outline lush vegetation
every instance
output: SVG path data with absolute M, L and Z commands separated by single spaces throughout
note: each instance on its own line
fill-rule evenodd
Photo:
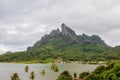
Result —
M 105 65 L 98 66 L 94 71 L 90 73 L 91 72 L 84 72 L 79 74 L 79 77 L 76 77 L 77 74 L 75 72 L 73 78 L 72 77 L 69 73 L 68 71 L 63 71 L 65 72 L 61 73 L 57 80 L 120 80 L 120 62 L 111 62 Z
M 41 73 L 42 77 L 43 76 L 46 74 L 45 70 L 42 70 Z
M 21 52 L 17 52 L 11 53 L 9 52 L 5 54 L 1 55 L 0 56 L 0 62 L 12 62 L 29 63 L 42 63 L 55 62 L 57 57 L 61 57 L 65 62 L 74 61 L 80 61 L 84 62 L 93 61 L 102 61 L 115 60 L 119 60 L 120 58 L 120 47 L 110 47 L 107 45 L 105 43 L 99 36 L 95 35 L 89 36 L 84 34 L 82 35 L 76 35 L 74 31 L 71 29 L 65 26 L 65 24 L 62 24 L 62 29 L 61 33 L 60 30 L 54 30 L 48 35 L 43 36 L 41 39 L 42 40 L 37 41 L 32 47 L 27 47 L 29 48 L 25 51 Z
M 29 72 L 29 67 L 27 65 L 25 68 L 25 72 Z
M 70 73 L 70 72 L 66 70 L 61 73 L 57 78 L 56 80 L 120 80 L 120 61 L 111 61 L 113 62 L 109 62 L 106 64 L 98 66 L 94 71 L 90 72 L 83 72 L 78 75 L 77 73 L 71 74 Z M 15 73 L 11 76 L 11 80 L 23 80 L 21 79 L 20 79 L 19 75 L 16 73 Z M 35 80 L 36 76 L 34 75 L 39 75 L 34 73 L 36 72 L 32 71 L 30 74 L 28 73 L 30 77 L 28 78 L 31 80 Z M 46 73 L 46 71 L 44 70 L 43 71 L 42 69 L 41 74 L 43 77 Z M 52 64 L 51 67 L 52 71 L 54 68 L 52 69 L 53 66 L 58 66 L 56 64 Z M 25 68 L 28 67 L 29 68 L 27 65 Z
M 59 72 L 58 66 L 54 63 L 51 65 L 51 69 L 55 72 Z
M 30 68 L 31 73 L 30 71 L 30 75 L 29 72 L 29 66 L 25 66 L 24 70 L 25 70 L 26 73 L 29 74 L 29 78 L 31 80 L 35 80 L 36 76 L 36 75 L 40 75 L 41 74 L 41 76 L 45 76 L 46 72 L 47 71 L 43 69 L 40 73 L 40 74 L 36 74 L 34 73 L 36 72 L 32 71 L 31 70 Z M 19 76 L 19 74 L 17 73 L 13 73 L 11 77 L 11 80 L 22 80 Z M 58 66 L 54 63 L 52 63 L 50 69 L 51 67 L 51 70 L 55 71 L 53 72 L 58 72 L 59 71 Z
M 14 73 L 11 77 L 11 80 L 20 80 L 18 73 Z
M 113 48 L 100 45 L 88 45 L 83 47 L 82 45 L 76 44 L 78 45 L 73 45 L 68 47 L 57 50 L 58 49 L 49 49 L 52 47 L 48 46 L 50 47 L 47 46 L 40 48 L 36 50 L 36 49 L 34 50 L 22 52 L 17 52 L 8 54 L 4 54 L 0 56 L 0 62 L 14 62 L 29 63 L 42 63 L 55 62 L 55 61 L 58 56 L 64 59 L 62 60 L 66 62 L 73 61 L 81 61 L 85 62 L 90 61 L 104 61 L 115 60 L 119 60 L 120 58 L 120 47 L 117 47 Z
M 67 71 L 65 71 L 61 73 L 57 80 L 72 80 L 72 78 L 69 72 Z
M 84 77 L 85 80 L 95 80 L 93 79 L 98 80 L 120 80 L 120 63 L 119 63 L 111 62 L 113 63 L 108 63 L 106 66 L 104 65 L 97 67 L 93 72 L 88 75 L 89 76 Z

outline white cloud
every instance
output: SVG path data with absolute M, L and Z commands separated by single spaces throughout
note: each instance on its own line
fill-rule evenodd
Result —
M 7 34 L 12 35 L 13 34 L 17 34 L 19 32 L 15 31 L 7 31 Z
M 120 22 L 120 0 L 103 0 L 105 1 L 97 0 L 10 0 L 0 0 L 0 44 L 5 45 L 2 47 L 8 50 L 26 50 L 22 48 L 22 47 L 26 48 L 28 45 L 32 45 L 35 41 L 39 40 L 43 35 L 48 33 L 53 29 L 60 28 L 61 23 L 65 23 L 69 26 L 74 30 L 75 30 L 77 34 L 80 34 L 85 33 L 89 35 L 95 34 L 100 35 L 107 44 L 112 46 L 119 45 L 120 45 L 120 38 L 118 37 L 120 33 L 119 34 L 120 26 L 119 20 Z M 5 48 L 8 46 L 12 48 Z
M 7 51 L 7 47 L 3 45 L 0 45 L 0 54 L 5 53 Z

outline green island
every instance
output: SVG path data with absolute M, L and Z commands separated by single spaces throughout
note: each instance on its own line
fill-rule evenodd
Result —
M 89 64 L 99 64 L 102 66 L 98 66 L 94 71 L 90 72 L 85 72 L 77 74 L 78 73 L 70 74 L 69 71 L 65 71 L 60 74 L 56 80 L 120 80 L 120 46 L 112 47 L 108 45 L 97 35 L 87 36 L 89 35 L 84 34 L 80 35 L 76 35 L 76 33 L 71 29 L 63 23 L 61 26 L 61 32 L 59 29 L 51 31 L 51 33 L 49 34 L 44 35 L 41 39 L 36 42 L 32 47 L 28 47 L 26 51 L 16 52 L 7 52 L 4 54 L 0 55 L 0 62 L 5 63 L 5 62 L 12 63 L 25 63 L 29 64 L 36 63 L 64 63 Z M 14 73 L 11 77 L 11 80 L 21 80 L 19 77 L 18 73 Z M 56 64 L 52 64 L 51 69 L 55 71 L 53 72 L 59 72 L 59 69 Z M 33 70 L 30 74 L 30 80 L 35 80 L 35 73 Z M 40 71 L 41 75 L 45 76 L 46 72 L 45 70 Z M 26 66 L 25 70 L 26 74 L 29 70 L 29 66 Z

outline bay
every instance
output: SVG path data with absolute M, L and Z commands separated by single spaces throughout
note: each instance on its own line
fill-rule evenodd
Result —
M 78 74 L 85 71 L 89 71 L 90 72 L 94 70 L 98 65 L 86 64 L 79 64 L 71 63 L 61 64 L 57 64 L 59 69 L 59 72 L 54 72 L 50 69 L 51 65 L 52 64 L 21 64 L 5 63 L 0 63 L 0 80 L 11 80 L 11 77 L 13 73 L 18 73 L 20 78 L 22 79 L 20 80 L 30 80 L 29 77 L 31 71 L 34 71 L 35 73 L 35 80 L 56 80 L 57 78 L 60 74 L 61 73 L 65 70 L 68 70 L 69 71 L 72 76 L 75 71 L 77 74 Z M 46 75 L 43 76 L 39 73 L 44 69 L 46 71 Z M 24 70 L 25 66 L 29 66 L 29 71 L 27 74 Z

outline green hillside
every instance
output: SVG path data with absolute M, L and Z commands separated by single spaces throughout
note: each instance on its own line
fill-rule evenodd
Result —
M 3 62 L 20 62 L 25 61 L 42 62 L 50 62 L 55 61 L 56 58 L 59 57 L 63 58 L 64 61 L 98 61 L 115 60 L 116 60 L 120 59 L 119 54 L 120 56 L 120 47 L 113 47 L 115 48 L 110 47 L 97 35 L 87 36 L 89 35 L 84 34 L 80 35 L 76 35 L 76 34 L 73 30 L 68 27 L 63 23 L 61 26 L 61 32 L 59 29 L 51 31 L 51 33 L 44 36 L 39 40 L 31 47 L 28 47 L 26 51 L 22 52 L 17 52 L 4 54 L 0 56 L 0 61 Z

